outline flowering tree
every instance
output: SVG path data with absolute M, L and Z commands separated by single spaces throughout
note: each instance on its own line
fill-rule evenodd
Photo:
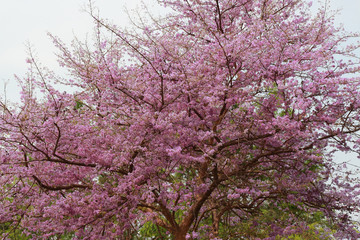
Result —
M 305 234 L 310 225 L 321 234 L 334 230 L 337 238 L 359 238 L 349 214 L 359 212 L 359 185 L 337 170 L 330 150 L 358 151 L 360 79 L 352 75 L 360 70 L 353 53 L 357 46 L 341 47 L 346 40 L 356 35 L 346 34 L 334 26 L 333 20 L 324 9 L 314 16 L 309 14 L 309 4 L 300 0 L 160 0 L 161 5 L 172 8 L 171 14 L 150 24 L 139 24 L 134 31 L 123 31 L 91 13 L 98 27 L 94 47 L 78 42 L 70 50 L 58 38 L 52 37 L 59 51 L 59 63 L 70 71 L 71 77 L 62 80 L 44 69 L 30 55 L 29 62 L 31 69 L 27 78 L 22 81 L 22 102 L 15 107 L 1 102 L 0 134 L 0 223 L 6 227 L 5 238 L 15 229 L 21 229 L 24 234 L 45 238 L 67 234 L 78 239 L 133 239 L 137 236 L 156 236 L 160 239 L 239 239 L 288 237 L 296 233 Z M 57 89 L 59 83 L 73 87 L 72 94 Z

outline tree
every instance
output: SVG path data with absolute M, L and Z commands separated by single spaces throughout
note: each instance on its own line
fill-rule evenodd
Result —
M 334 27 L 333 18 L 324 7 L 314 16 L 309 13 L 309 3 L 301 0 L 159 0 L 160 4 L 173 10 L 165 17 L 146 25 L 142 20 L 133 31 L 124 31 L 102 19 L 89 7 L 97 26 L 96 37 L 93 47 L 76 41 L 71 50 L 56 37 L 51 36 L 59 50 L 59 63 L 72 74 L 67 78 L 59 78 L 39 65 L 31 54 L 28 61 L 31 67 L 28 77 L 22 80 L 22 102 L 15 107 L 3 102 L 0 123 L 1 158 L 0 223 L 7 228 L 2 237 L 8 237 L 12 229 L 21 229 L 24 234 L 44 239 L 65 234 L 81 239 L 134 239 L 138 236 L 160 239 L 275 239 L 310 236 L 329 233 L 337 238 L 356 238 L 360 236 L 350 215 L 359 212 L 359 184 L 348 174 L 337 171 L 331 151 L 359 151 L 359 78 L 354 74 L 359 72 L 359 64 L 354 55 L 357 45 L 342 47 L 349 38 L 358 36 Z M 71 93 L 58 90 L 59 83 L 72 87 Z

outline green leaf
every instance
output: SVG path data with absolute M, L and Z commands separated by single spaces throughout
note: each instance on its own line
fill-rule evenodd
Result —
M 83 105 L 84 105 L 82 101 L 78 100 L 75 101 L 76 104 L 74 108 L 76 110 L 81 109 L 79 108 L 83 107 Z

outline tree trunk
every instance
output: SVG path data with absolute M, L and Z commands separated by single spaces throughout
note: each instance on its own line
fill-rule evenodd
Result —
M 212 211 L 212 216 L 213 220 L 212 227 L 212 236 L 214 237 L 218 237 L 219 225 L 219 220 L 220 222 L 219 215 L 216 209 L 215 209 L 213 210 Z
M 174 236 L 174 240 L 186 240 L 186 233 L 188 232 L 184 231 L 179 231 L 175 233 Z

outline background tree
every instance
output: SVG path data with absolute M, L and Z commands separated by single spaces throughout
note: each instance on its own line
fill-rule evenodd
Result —
M 80 239 L 129 239 L 147 235 L 163 239 L 247 239 L 251 238 L 276 239 L 318 233 L 323 239 L 330 233 L 341 239 L 359 237 L 350 215 L 359 211 L 359 185 L 347 175 L 337 173 L 329 147 L 342 151 L 358 151 L 359 111 L 359 78 L 351 74 L 359 73 L 359 63 L 352 52 L 359 46 L 340 47 L 352 36 L 333 26 L 333 19 L 324 9 L 314 16 L 310 15 L 308 3 L 300 0 L 184 0 L 160 0 L 160 4 L 173 9 L 168 16 L 148 24 L 142 18 L 134 31 L 122 30 L 99 17 L 90 4 L 90 12 L 97 26 L 94 46 L 76 41 L 70 50 L 56 37 L 51 36 L 59 50 L 59 63 L 70 71 L 71 77 L 63 79 L 41 67 L 31 54 L 28 61 L 31 67 L 28 77 L 22 80 L 22 103 L 13 107 L 2 103 L 1 128 L 1 195 L 0 221 L 7 230 L 2 236 L 6 238 L 13 229 L 22 228 L 24 234 L 45 238 L 66 233 Z M 73 87 L 70 93 L 58 90 L 58 83 Z M 341 56 L 348 56 L 350 60 L 341 60 Z

